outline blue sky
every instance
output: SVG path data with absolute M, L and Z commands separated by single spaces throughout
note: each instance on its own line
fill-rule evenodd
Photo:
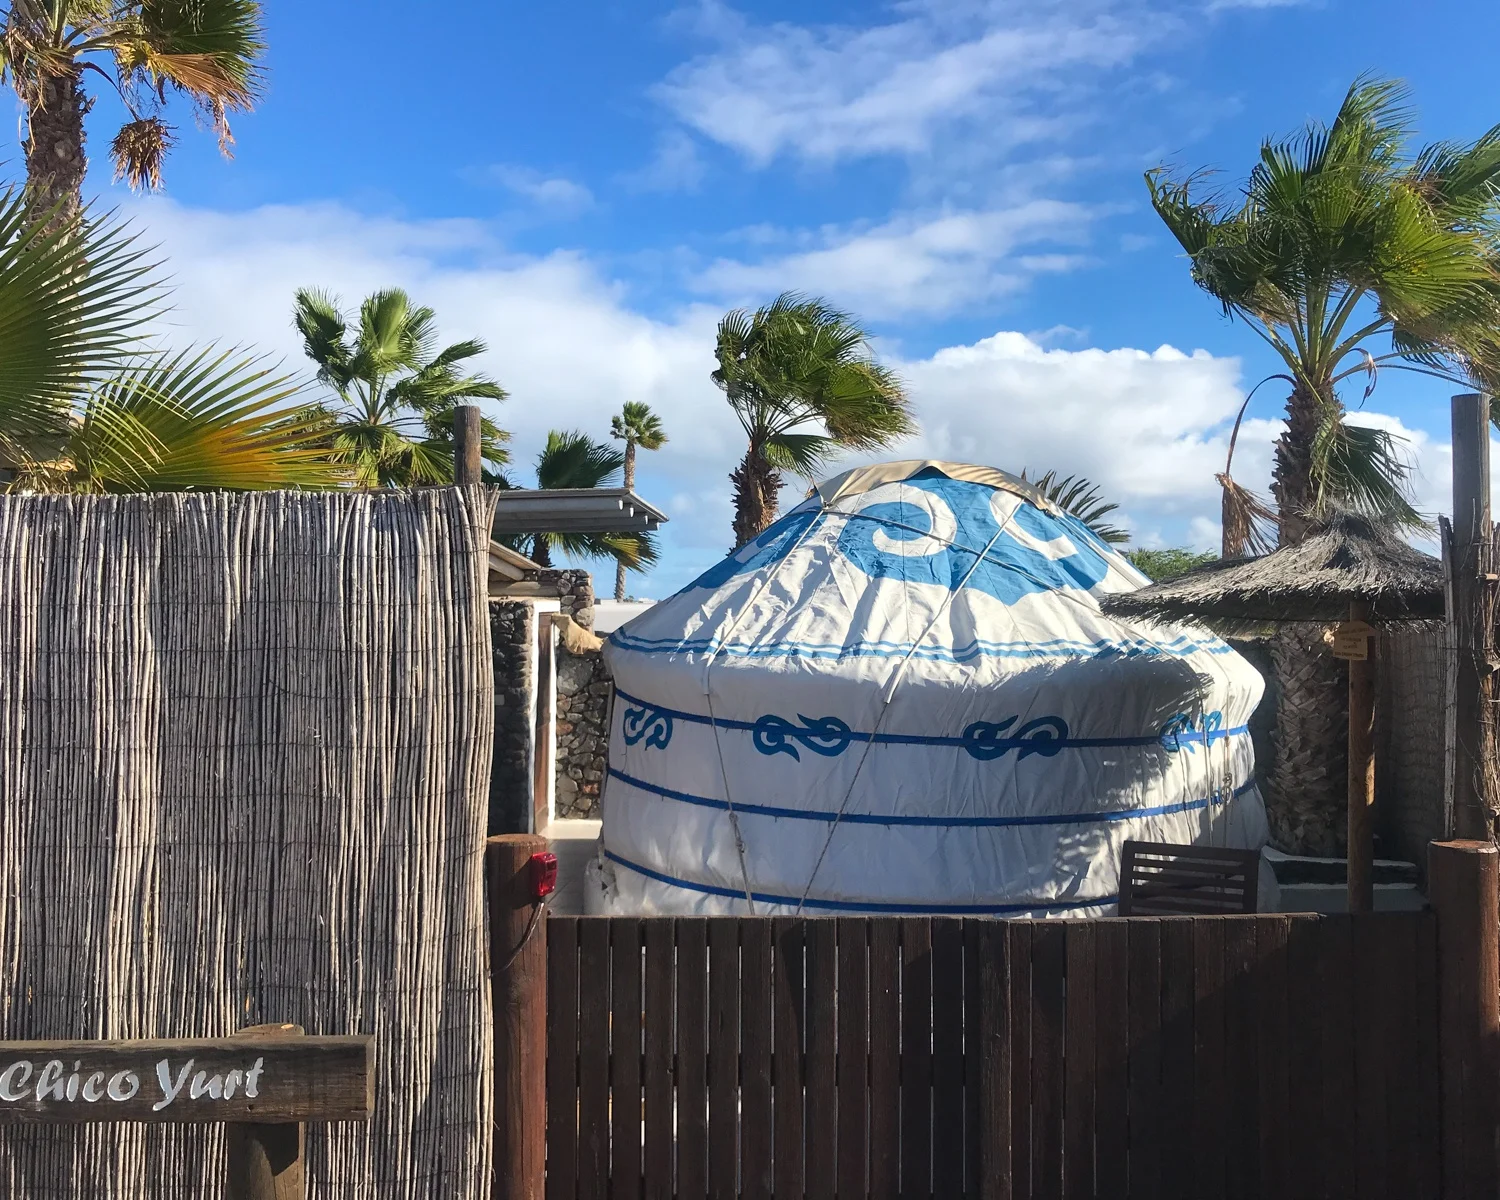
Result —
M 520 478 L 549 427 L 604 431 L 622 401 L 646 398 L 664 415 L 672 443 L 643 460 L 638 490 L 671 512 L 662 567 L 633 590 L 657 596 L 678 587 L 727 549 L 728 473 L 741 451 L 737 428 L 708 379 L 713 323 L 725 307 L 762 302 L 786 286 L 821 293 L 863 316 L 909 384 L 924 432 L 894 456 L 932 455 L 1090 474 L 1118 501 L 1142 544 L 1214 544 L 1224 439 L 1244 389 L 1272 368 L 1249 330 L 1226 322 L 1199 292 L 1146 203 L 1141 171 L 1158 163 L 1222 166 L 1231 184 L 1247 171 L 1260 138 L 1332 113 L 1353 76 L 1369 69 L 1412 84 L 1424 138 L 1470 138 L 1500 120 L 1489 49 L 1500 39 L 1500 8 L 1440 0 L 1413 22 L 1410 4 L 1384 0 L 1140 2 L 1136 0 L 914 0 L 904 3 L 595 3 L 519 6 L 456 0 L 436 19 L 395 0 L 348 2 L 269 0 L 267 93 L 258 111 L 237 120 L 235 159 L 225 162 L 185 110 L 163 197 L 132 198 L 97 164 L 89 183 L 161 242 L 179 286 L 170 338 L 252 343 L 302 369 L 287 317 L 293 287 L 313 283 L 356 297 L 395 282 L 436 307 L 445 333 L 488 340 L 486 368 L 512 392 L 495 415 L 512 431 Z M 1366 408 L 1409 439 L 1423 505 L 1439 509 L 1448 488 L 1446 386 L 1387 373 Z M 1279 396 L 1270 385 L 1257 395 L 1235 475 L 1264 488 Z M 115 113 L 103 98 L 89 126 L 101 156 Z

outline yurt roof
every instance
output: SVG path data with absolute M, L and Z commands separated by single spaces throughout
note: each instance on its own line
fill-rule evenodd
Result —
M 1218 561 L 1199 567 L 1172 581 L 1103 598 L 1103 609 L 1111 615 L 1173 622 L 1199 620 L 1252 623 L 1329 622 L 1346 619 L 1351 600 L 1370 603 L 1373 619 L 1402 620 L 1442 618 L 1444 611 L 1443 573 L 1440 561 L 1413 548 L 1390 529 L 1354 512 L 1340 512 L 1331 517 L 1303 542 L 1262 556 Z
M 977 483 L 1014 493 L 1040 508 L 1055 515 L 1059 510 L 1040 490 L 1027 480 L 994 467 L 937 460 L 922 460 L 913 459 L 895 461 L 854 468 L 817 484 L 812 491 L 819 495 L 825 506 L 831 505 L 841 498 L 866 492 L 882 485 L 909 479 L 926 470 L 934 470 L 952 479 Z

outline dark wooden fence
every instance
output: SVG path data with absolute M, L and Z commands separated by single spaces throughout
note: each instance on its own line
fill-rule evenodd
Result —
M 594 1197 L 1059 1197 L 1436 1197 L 1440 1170 L 1437 942 L 1433 913 L 1349 917 L 1275 916 L 1036 922 L 897 918 L 762 919 L 550 918 L 547 922 L 547 1197 Z

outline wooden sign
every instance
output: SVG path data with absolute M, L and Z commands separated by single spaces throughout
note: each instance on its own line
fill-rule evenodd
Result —
M 366 1037 L 275 1037 L 257 1036 L 209 1040 L 0 1042 L 0 1121 L 47 1122 L 142 1122 L 165 1123 L 244 1122 L 267 1124 L 364 1119 L 372 1115 L 374 1100 L 373 1039 Z
M 1340 624 L 1333 630 L 1330 642 L 1334 657 L 1345 660 L 1364 661 L 1369 657 L 1369 639 L 1377 632 L 1369 623 L 1362 621 L 1351 621 Z

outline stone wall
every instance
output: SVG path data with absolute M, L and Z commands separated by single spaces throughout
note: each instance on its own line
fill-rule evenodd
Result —
M 611 682 L 599 651 L 576 655 L 559 646 L 557 650 L 557 693 L 556 716 L 557 754 L 555 816 L 560 819 L 598 819 L 599 797 L 607 759 L 608 717 Z M 594 597 L 591 575 L 582 571 L 543 571 L 540 581 L 559 588 L 561 610 L 583 628 L 592 630 L 594 614 Z
M 536 610 L 527 602 L 498 600 L 489 602 L 495 705 L 494 737 L 489 796 L 488 834 L 530 832 L 533 803 L 533 756 L 534 724 L 532 708 L 534 623 Z

